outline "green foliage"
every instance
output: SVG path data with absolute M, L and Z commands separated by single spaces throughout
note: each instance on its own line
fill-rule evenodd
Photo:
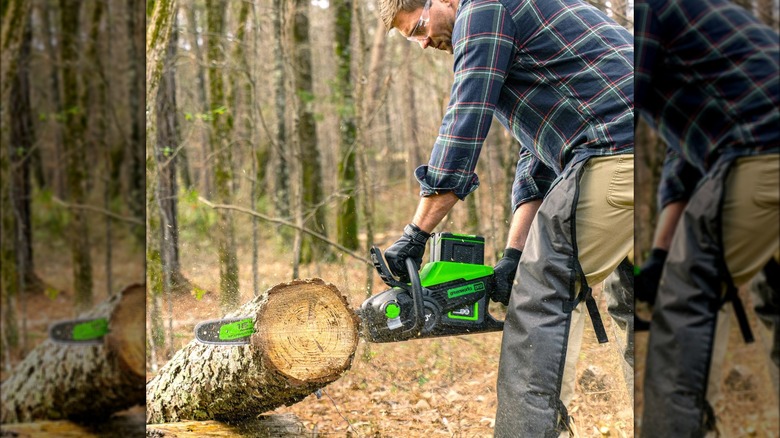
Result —
M 72 215 L 69 213 L 68 209 L 54 202 L 51 189 L 45 188 L 33 192 L 32 209 L 32 228 L 37 232 L 46 232 L 53 236 L 64 236 L 72 219 Z
M 307 104 L 313 103 L 315 100 L 315 95 L 311 92 L 307 90 L 298 90 L 297 92 L 298 96 L 302 103 Z
M 227 111 L 227 106 L 221 105 L 211 110 L 206 112 L 194 113 L 185 111 L 184 116 L 186 121 L 200 120 L 210 122 L 214 120 L 216 116 L 225 114 Z
M 207 292 L 207 291 L 199 287 L 195 286 L 193 286 L 193 290 L 196 301 L 200 301 Z
M 204 205 L 198 201 L 198 194 L 197 190 L 191 188 L 184 191 L 180 196 L 180 202 L 178 207 L 179 225 L 179 231 L 183 238 L 195 240 L 205 240 L 210 241 L 213 236 L 212 229 L 217 222 L 217 213 L 212 209 Z
M 58 289 L 49 286 L 45 289 L 44 293 L 46 297 L 53 301 L 57 298 L 60 292 Z

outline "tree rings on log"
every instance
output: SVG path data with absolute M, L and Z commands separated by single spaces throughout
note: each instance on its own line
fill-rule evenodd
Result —
M 359 321 L 336 287 L 319 279 L 295 281 L 277 286 L 268 291 L 268 299 L 265 305 L 259 309 L 256 322 L 256 331 L 250 342 L 262 350 L 267 361 L 265 365 L 287 377 L 291 383 L 306 382 L 331 381 L 334 376 L 349 368 L 358 341 Z

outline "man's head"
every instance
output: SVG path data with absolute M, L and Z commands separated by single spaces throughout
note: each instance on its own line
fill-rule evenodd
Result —
M 418 42 L 423 48 L 432 47 L 452 53 L 452 31 L 455 20 L 455 15 L 459 1 L 455 0 L 379 0 L 379 10 L 380 16 L 387 29 L 395 28 L 411 41 Z

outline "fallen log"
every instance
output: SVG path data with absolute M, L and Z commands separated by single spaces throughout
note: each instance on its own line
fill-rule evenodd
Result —
M 297 417 L 291 414 L 279 414 L 275 415 L 261 415 L 257 418 L 246 419 L 236 424 L 230 424 L 211 420 L 207 421 L 190 421 L 174 423 L 152 424 L 146 426 L 146 438 L 186 438 L 219 437 L 228 436 L 246 438 L 280 438 L 311 437 L 312 433 L 303 425 Z
M 251 418 L 280 406 L 293 404 L 338 378 L 351 366 L 358 340 L 359 321 L 337 288 L 318 279 L 292 281 L 275 286 L 225 317 L 253 317 L 254 331 L 249 345 L 234 346 L 206 345 L 193 340 L 176 354 L 147 385 L 147 424 L 175 422 L 186 420 L 216 420 L 227 421 Z
M 145 285 L 134 284 L 82 315 L 78 319 L 104 318 L 108 320 L 109 333 L 105 335 L 100 345 L 79 345 L 59 344 L 47 339 L 33 349 L 0 386 L 0 419 L 2 423 L 15 423 L 48 420 L 88 418 L 92 420 L 107 418 L 113 413 L 144 402 L 145 357 Z
M 30 423 L 16 423 L 0 425 L 0 437 L 27 438 L 62 438 L 66 437 L 81 438 L 128 437 L 136 437 L 143 436 L 145 428 L 144 415 L 143 410 L 134 408 L 114 415 L 109 418 L 99 422 L 78 423 L 70 420 L 49 420 Z

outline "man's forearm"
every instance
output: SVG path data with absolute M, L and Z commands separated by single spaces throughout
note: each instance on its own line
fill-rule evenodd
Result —
M 513 215 L 506 246 L 523 251 L 529 233 L 532 222 L 543 200 L 534 200 L 522 204 L 516 209 Z
M 666 251 L 670 248 L 671 242 L 678 222 L 684 210 L 687 205 L 687 201 L 676 201 L 668 204 L 663 208 L 658 218 L 653 241 L 653 248 L 662 249 Z
M 447 192 L 421 198 L 414 216 L 413 223 L 427 233 L 431 233 L 451 209 L 458 202 L 458 197 L 452 192 Z

